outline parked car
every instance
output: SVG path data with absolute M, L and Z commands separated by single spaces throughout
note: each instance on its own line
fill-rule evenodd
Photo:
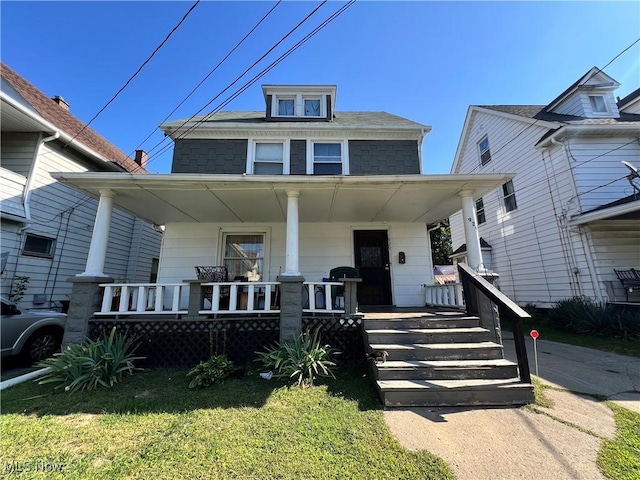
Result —
M 51 311 L 33 310 L 22 310 L 15 304 L 1 297 L 1 304 L 0 331 L 1 353 L 2 357 L 18 355 L 31 364 L 37 363 L 49 357 L 60 349 L 66 323 L 66 314 Z

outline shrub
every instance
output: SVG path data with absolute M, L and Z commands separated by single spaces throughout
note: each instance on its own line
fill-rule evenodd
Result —
M 277 344 L 263 352 L 258 352 L 259 358 L 256 360 L 261 362 L 266 369 L 273 370 L 276 377 L 293 379 L 298 386 L 308 385 L 312 386 L 316 377 L 330 377 L 335 378 L 332 369 L 335 365 L 331 358 L 335 351 L 328 345 L 321 346 L 318 329 L 313 333 L 305 332 L 296 337 L 292 342 Z
M 226 355 L 215 355 L 205 362 L 201 362 L 188 373 L 187 377 L 193 376 L 188 388 L 205 388 L 222 381 L 231 375 L 236 369 L 232 361 L 227 358 Z
M 547 317 L 557 328 L 574 333 L 593 335 L 597 334 L 624 337 L 640 336 L 640 315 L 632 310 L 619 309 L 611 305 L 595 302 L 589 299 L 576 297 L 569 299 L 561 300 L 548 312 Z
M 100 339 L 82 344 L 73 344 L 68 346 L 66 350 L 61 353 L 56 353 L 53 358 L 46 359 L 39 365 L 51 369 L 37 383 L 42 384 L 53 383 L 56 389 L 64 387 L 65 391 L 76 391 L 93 390 L 101 386 L 109 389 L 122 380 L 124 376 L 133 374 L 137 370 L 141 369 L 134 367 L 134 361 L 145 358 L 134 356 L 135 349 L 134 345 L 135 339 L 122 334 L 117 334 L 114 326 L 109 335 L 105 335 Z

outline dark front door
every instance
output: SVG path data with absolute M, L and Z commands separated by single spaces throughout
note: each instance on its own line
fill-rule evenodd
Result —
M 354 234 L 355 267 L 359 270 L 362 283 L 358 284 L 358 305 L 392 305 L 388 241 L 387 230 L 356 230 Z

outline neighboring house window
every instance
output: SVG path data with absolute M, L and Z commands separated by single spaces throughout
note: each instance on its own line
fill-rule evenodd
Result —
M 225 235 L 224 246 L 223 263 L 226 267 L 231 281 L 237 277 L 245 277 L 250 281 L 259 281 L 263 278 L 265 234 L 240 234 L 230 233 Z
M 155 283 L 157 282 L 157 278 L 159 266 L 159 259 L 157 258 L 152 258 L 152 262 L 150 274 L 150 278 L 149 282 L 151 283 Z
M 482 224 L 486 222 L 485 211 L 483 202 L 483 198 L 481 198 L 476 201 L 476 211 L 477 221 L 478 225 Z
M 517 206 L 515 193 L 513 183 L 512 181 L 509 181 L 502 186 L 504 199 L 504 203 L 506 211 L 509 212 L 517 209 Z
M 481 165 L 485 165 L 491 161 L 491 156 L 488 137 L 486 137 L 480 141 L 478 145 L 480 153 Z
M 594 113 L 608 113 L 606 102 L 604 96 L 600 95 L 589 95 L 589 99 L 593 114 Z
M 51 238 L 31 234 L 27 234 L 26 237 L 22 254 L 27 255 L 51 258 L 53 257 L 55 241 Z
M 266 142 L 258 141 L 249 141 L 247 173 L 259 175 L 281 175 L 289 173 L 289 141 L 270 141 Z
M 278 116 L 295 116 L 295 100 L 292 98 L 278 98 Z
M 304 99 L 304 116 L 319 117 L 321 116 L 321 102 L 319 98 L 314 99 Z
M 342 142 L 328 143 L 312 142 L 312 169 L 310 173 L 321 175 L 339 175 L 343 174 L 343 165 Z

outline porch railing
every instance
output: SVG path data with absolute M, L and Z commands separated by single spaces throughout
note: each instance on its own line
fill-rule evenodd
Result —
M 178 315 L 187 314 L 191 288 L 189 283 L 108 283 L 100 285 L 104 290 L 100 311 L 94 313 L 98 316 L 149 315 L 169 314 Z M 279 313 L 279 282 L 218 282 L 196 284 L 201 290 L 201 304 L 197 312 L 202 315 L 252 313 Z M 307 313 L 344 313 L 344 304 L 336 303 L 336 289 L 344 284 L 340 282 L 303 282 L 308 296 L 303 305 L 303 311 Z
M 462 283 L 454 283 L 456 284 L 433 285 L 425 285 L 425 302 L 427 306 L 454 307 L 463 308 L 464 304 L 462 287 Z

